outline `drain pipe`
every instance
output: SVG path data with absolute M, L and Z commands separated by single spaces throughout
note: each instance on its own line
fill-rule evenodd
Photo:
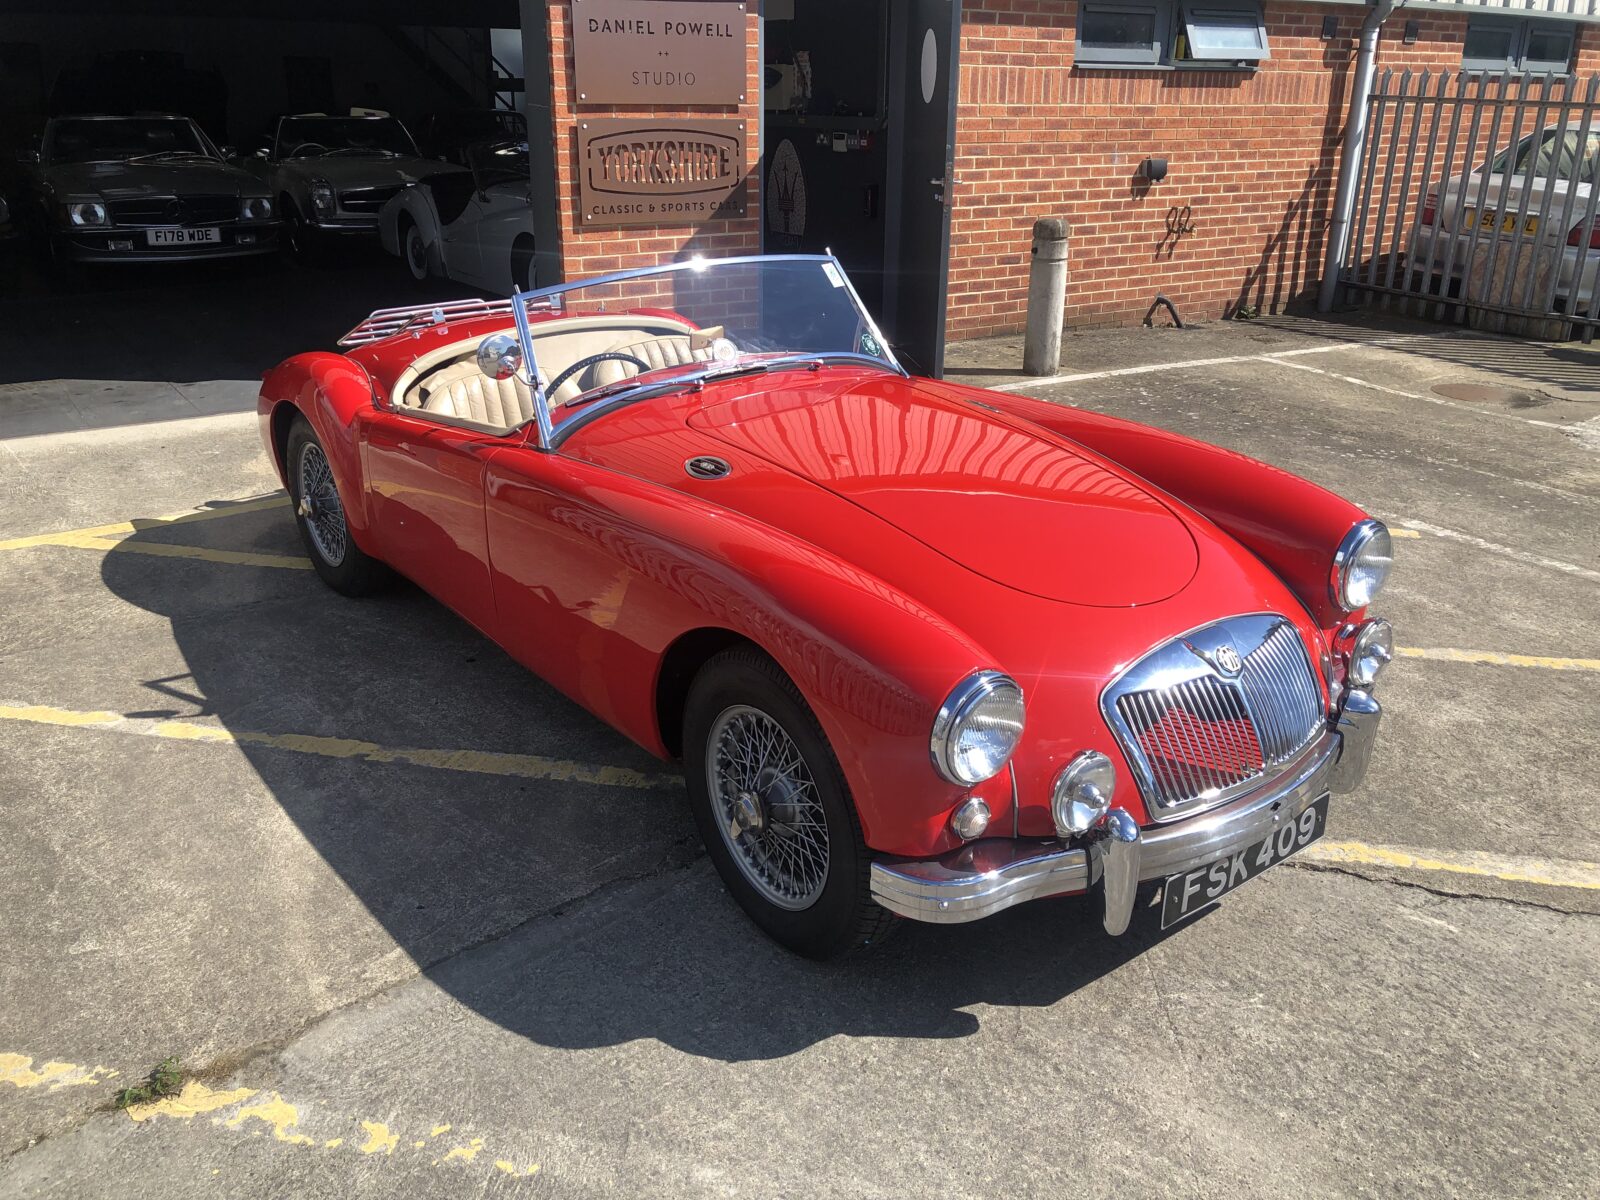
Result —
M 1369 102 L 1381 27 L 1397 5 L 1397 0 L 1373 0 L 1359 34 L 1359 46 L 1341 155 L 1334 210 L 1328 229 L 1326 255 L 1317 301 L 1317 311 L 1325 313 L 1332 310 L 1339 285 L 1339 276 L 1348 246 L 1351 221 L 1360 174 L 1360 164 L 1366 136 Z

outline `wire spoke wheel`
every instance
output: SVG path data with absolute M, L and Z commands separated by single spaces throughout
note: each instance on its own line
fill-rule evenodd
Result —
M 322 448 L 314 442 L 306 442 L 302 448 L 299 459 L 298 478 L 299 503 L 297 511 L 317 552 L 331 566 L 338 566 L 345 558 L 348 542 L 345 517 L 326 456 Z
M 749 705 L 736 705 L 723 710 L 713 722 L 708 739 L 705 768 L 716 824 L 741 874 L 769 902 L 790 912 L 808 908 L 819 899 L 827 882 L 830 858 L 827 822 L 813 774 L 798 745 L 773 717 Z

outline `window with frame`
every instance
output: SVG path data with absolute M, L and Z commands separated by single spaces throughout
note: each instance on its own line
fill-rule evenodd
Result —
M 1463 70 L 1502 73 L 1567 73 L 1570 69 L 1576 37 L 1576 25 L 1570 22 L 1552 21 L 1491 15 L 1469 17 L 1463 49 Z
M 1083 0 L 1079 8 L 1075 62 L 1082 65 L 1160 68 L 1248 68 L 1271 55 L 1259 0 L 1212 0 L 1190 4 L 1169 0 L 1145 0 L 1141 2 L 1100 2 Z

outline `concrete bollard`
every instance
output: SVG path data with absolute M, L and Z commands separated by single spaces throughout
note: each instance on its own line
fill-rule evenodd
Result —
M 1043 218 L 1034 223 L 1023 369 L 1026 374 L 1042 376 L 1056 374 L 1059 369 L 1067 280 L 1068 223 L 1062 218 Z

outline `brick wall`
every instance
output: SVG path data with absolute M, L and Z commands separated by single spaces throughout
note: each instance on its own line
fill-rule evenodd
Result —
M 701 106 L 690 109 L 578 105 L 572 69 L 571 28 L 571 0 L 550 0 L 549 11 L 554 126 L 556 133 L 557 192 L 563 268 L 567 279 L 673 261 L 694 253 L 718 256 L 758 253 L 760 248 L 759 137 L 760 100 L 762 96 L 758 4 L 746 4 L 748 96 L 751 102 L 738 106 L 713 107 Z M 737 117 L 744 121 L 747 147 L 745 216 L 698 224 L 644 228 L 583 228 L 578 195 L 578 123 L 587 117 L 710 118 Z
M 951 339 L 1018 330 L 1024 324 L 1031 225 L 1039 216 L 1064 216 L 1071 224 L 1067 320 L 1075 325 L 1132 323 L 1142 318 L 1157 290 L 1170 296 L 1187 317 L 1220 318 L 1245 305 L 1271 312 L 1316 288 L 1347 103 L 1346 91 L 1362 14 L 1357 8 L 1267 2 L 1265 13 L 1272 57 L 1255 73 L 1073 69 L 1077 4 L 1071 0 L 965 0 L 961 54 L 949 320 Z M 1398 12 L 1386 23 L 1378 60 L 1383 68 L 1458 70 L 1466 17 Z M 1589 25 L 1580 37 L 1579 70 L 1600 69 L 1600 31 Z M 1145 187 L 1134 174 L 1147 155 L 1169 159 L 1168 179 Z M 1323 16 L 1338 17 L 1338 37 L 1320 40 Z M 1420 23 L 1415 45 L 1401 42 L 1406 19 Z

